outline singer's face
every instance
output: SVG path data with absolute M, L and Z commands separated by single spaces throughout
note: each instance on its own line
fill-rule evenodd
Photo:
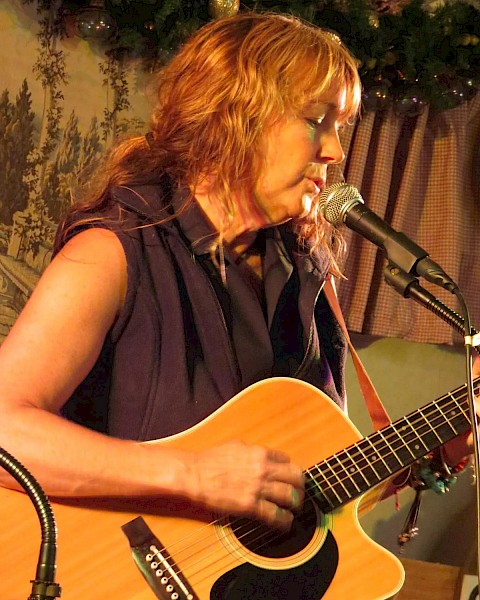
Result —
M 345 102 L 345 90 L 327 93 L 320 101 L 308 106 L 302 114 L 279 119 L 267 132 L 264 139 L 265 168 L 256 185 L 254 200 L 265 221 L 259 225 L 278 224 L 293 219 L 298 219 L 307 216 L 319 192 L 325 187 L 327 166 L 344 160 L 344 153 L 339 141 L 338 130 L 342 122 L 342 112 Z

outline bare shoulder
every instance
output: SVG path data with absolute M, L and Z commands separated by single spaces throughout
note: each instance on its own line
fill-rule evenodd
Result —
M 35 304 L 38 300 L 47 301 L 54 300 L 59 307 L 67 303 L 75 306 L 78 311 L 83 307 L 89 309 L 92 316 L 101 312 L 102 306 L 112 316 L 120 311 L 125 295 L 127 280 L 127 272 L 126 259 L 122 244 L 116 235 L 108 229 L 100 228 L 90 228 L 74 236 L 58 253 L 44 272 L 32 296 L 30 304 Z
M 74 236 L 58 253 L 44 272 L 26 308 L 28 313 L 30 307 L 48 307 L 52 302 L 69 317 L 72 306 L 78 315 L 88 314 L 90 325 L 94 324 L 97 318 L 110 325 L 123 304 L 127 283 L 127 272 L 126 259 L 122 244 L 116 235 L 108 229 L 100 228 L 90 228 Z
M 125 262 L 125 254 L 121 243 L 118 237 L 115 233 L 108 229 L 100 227 L 94 227 L 85 230 L 72 237 L 60 251 L 54 260 L 78 261 L 91 263 L 107 262 L 112 260 L 121 262 Z
M 5 383 L 3 396 L 5 400 L 13 398 L 17 402 L 22 399 L 32 404 L 56 410 L 90 370 L 98 356 L 106 335 L 122 307 L 127 281 L 126 260 L 121 243 L 116 235 L 105 229 L 92 228 L 74 236 L 56 256 L 41 277 L 32 295 L 0 349 L 0 377 Z M 7 393 L 7 382 L 11 383 L 12 394 Z

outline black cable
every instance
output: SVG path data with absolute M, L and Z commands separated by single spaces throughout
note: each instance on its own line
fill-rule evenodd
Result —
M 31 581 L 32 589 L 28 600 L 52 600 L 61 596 L 61 587 L 55 582 L 56 564 L 56 542 L 57 532 L 55 518 L 49 500 L 38 482 L 33 476 L 20 462 L 4 449 L 0 448 L 0 465 L 16 479 L 31 500 L 39 518 L 42 538 L 36 572 L 35 579 Z

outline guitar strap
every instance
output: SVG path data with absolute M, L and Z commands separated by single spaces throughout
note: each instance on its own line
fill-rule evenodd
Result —
M 375 431 L 389 425 L 391 421 L 386 410 L 383 405 L 374 386 L 351 341 L 342 312 L 340 307 L 333 277 L 328 275 L 323 288 L 328 302 L 343 331 L 346 338 L 358 379 L 363 396 Z
M 333 277 L 328 275 L 324 285 L 324 289 L 327 300 L 345 335 L 356 371 L 359 382 L 372 423 L 375 431 L 389 425 L 391 421 L 350 339 L 338 300 Z M 397 512 L 400 509 L 398 491 L 410 482 L 411 467 L 405 472 L 401 472 L 397 478 L 386 482 L 380 486 L 371 490 L 364 495 L 359 507 L 359 514 L 362 515 L 374 508 L 380 500 L 394 493 Z M 401 547 L 419 532 L 416 524 L 421 498 L 421 487 L 417 491 L 403 528 L 398 538 Z

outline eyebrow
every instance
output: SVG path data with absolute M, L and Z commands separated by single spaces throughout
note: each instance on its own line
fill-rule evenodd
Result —
M 317 102 L 305 105 L 304 111 L 308 111 L 323 110 L 326 108 L 328 110 L 337 110 L 342 113 L 341 109 L 337 103 L 329 102 L 324 101 L 326 102 Z

